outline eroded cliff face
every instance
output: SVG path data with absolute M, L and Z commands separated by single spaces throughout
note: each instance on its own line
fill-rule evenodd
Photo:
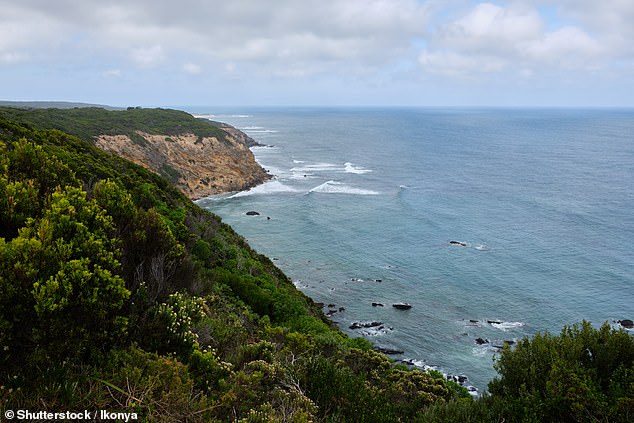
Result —
M 95 144 L 104 150 L 121 156 L 167 178 L 188 197 L 193 200 L 225 192 L 246 190 L 265 181 L 271 177 L 257 162 L 249 147 L 257 143 L 240 131 L 228 125 L 218 125 L 227 135 L 223 138 L 197 136 L 189 132 L 179 135 L 157 135 L 136 131 L 133 137 L 126 135 L 101 135 L 95 138 Z

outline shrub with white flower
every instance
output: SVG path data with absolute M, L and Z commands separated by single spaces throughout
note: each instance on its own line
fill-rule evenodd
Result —
M 179 292 L 170 295 L 166 300 L 158 306 L 157 312 L 158 318 L 165 323 L 168 334 L 168 344 L 175 352 L 185 349 L 190 351 L 195 347 L 199 346 L 198 339 L 198 335 L 194 330 L 195 326 L 203 320 L 207 315 L 207 307 L 203 298 L 197 297 L 190 297 L 183 293 Z

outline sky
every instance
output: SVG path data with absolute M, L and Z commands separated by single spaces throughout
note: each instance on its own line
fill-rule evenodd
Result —
M 427 0 L 57 0 L 0 0 L 0 99 L 18 101 L 50 100 L 87 102 L 117 106 L 387 106 L 634 107 L 634 0 L 528 0 L 504 1 Z

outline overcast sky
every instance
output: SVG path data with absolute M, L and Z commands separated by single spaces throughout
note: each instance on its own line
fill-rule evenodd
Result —
M 67 100 L 125 106 L 228 105 L 501 106 L 634 106 L 634 0 L 530 0 L 481 2 L 462 0 L 19 0 L 0 0 L 0 100 Z

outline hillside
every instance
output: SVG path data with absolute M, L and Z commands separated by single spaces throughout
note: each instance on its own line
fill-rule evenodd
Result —
M 223 192 L 244 190 L 264 182 L 271 177 L 256 161 L 249 147 L 257 144 L 244 133 L 228 125 L 195 118 L 185 112 L 166 109 L 150 109 L 130 108 L 126 110 L 105 110 L 101 108 L 84 107 L 62 109 L 50 108 L 0 108 L 0 114 L 40 129 L 54 128 L 79 137 L 105 150 L 121 156 L 166 178 L 191 200 Z
M 117 156 L 102 151 L 87 142 L 57 130 L 35 130 L 0 116 L 0 346 L 0 409 L 5 410 L 104 410 L 136 413 L 139 421 L 397 421 L 402 416 L 413 416 L 434 402 L 469 396 L 464 389 L 436 374 L 396 366 L 372 349 L 364 339 L 350 339 L 330 324 L 317 304 L 297 290 L 291 281 L 267 258 L 256 253 L 234 231 L 215 216 L 197 207 L 163 178 Z
M 165 179 L 143 167 L 101 150 L 84 140 L 55 129 L 32 129 L 41 124 L 16 122 L 0 116 L 0 408 L 6 417 L 8 411 L 57 412 L 90 410 L 92 420 L 99 420 L 97 412 L 119 413 L 119 420 L 163 422 L 237 421 L 242 422 L 538 422 L 629 422 L 634 414 L 634 337 L 607 324 L 596 330 L 588 322 L 564 328 L 559 336 L 540 334 L 504 348 L 494 363 L 500 376 L 489 383 L 490 394 L 474 400 L 465 389 L 436 372 L 423 371 L 395 363 L 373 350 L 368 340 L 348 338 L 327 320 L 320 306 L 300 292 L 269 259 L 257 253 L 221 219 L 195 205 Z M 620 325 L 634 326 L 630 320 Z

